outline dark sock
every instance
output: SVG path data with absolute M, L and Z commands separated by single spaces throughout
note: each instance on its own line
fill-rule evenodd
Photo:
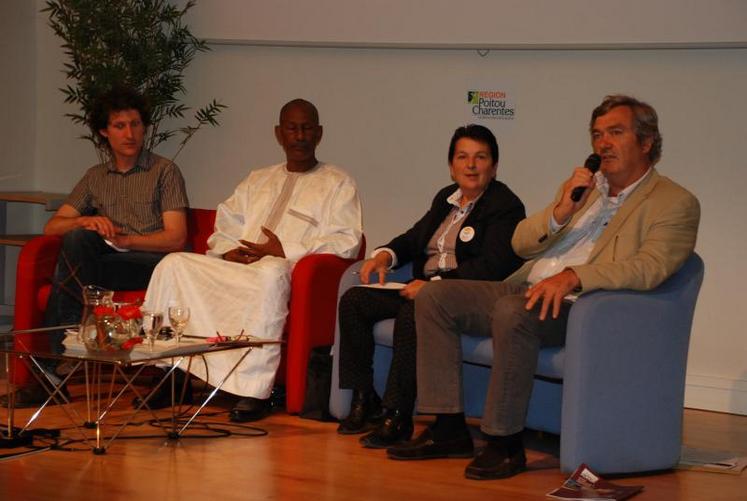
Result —
M 372 398 L 374 391 L 373 387 L 369 387 L 364 389 L 353 389 L 353 400 L 366 401 L 370 400 Z
M 464 413 L 457 413 L 455 414 L 437 414 L 435 424 L 431 427 L 435 440 L 447 440 L 469 434 L 466 423 Z
M 497 447 L 505 448 L 509 454 L 513 455 L 523 449 L 523 431 L 517 433 L 505 436 L 500 436 L 490 435 L 483 433 L 484 438 L 488 443 L 488 445 L 493 445 Z

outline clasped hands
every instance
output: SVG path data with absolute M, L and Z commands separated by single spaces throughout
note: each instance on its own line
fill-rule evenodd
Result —
M 281 243 L 276 235 L 269 229 L 262 227 L 261 229 L 263 233 L 269 239 L 264 243 L 255 243 L 244 240 L 238 240 L 242 245 L 223 254 L 223 259 L 229 261 L 244 264 L 250 264 L 255 262 L 266 256 L 285 257 L 284 251 Z

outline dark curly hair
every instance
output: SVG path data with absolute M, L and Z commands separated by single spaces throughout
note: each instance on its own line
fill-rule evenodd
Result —
M 141 120 L 146 127 L 150 125 L 151 121 L 151 110 L 145 97 L 132 87 L 114 87 L 109 91 L 99 96 L 95 101 L 89 117 L 89 121 L 88 125 L 97 141 L 102 146 L 109 146 L 107 139 L 101 135 L 99 131 L 107 128 L 111 113 L 116 112 L 133 109 L 139 112 Z

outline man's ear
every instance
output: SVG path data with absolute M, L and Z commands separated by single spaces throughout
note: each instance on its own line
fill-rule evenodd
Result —
M 316 140 L 316 145 L 317 145 L 321 142 L 323 134 L 323 128 L 320 124 L 318 127 L 318 134 Z
M 101 136 L 108 139 L 108 133 L 107 129 L 100 129 L 98 132 Z
M 644 154 L 648 155 L 650 153 L 653 143 L 653 139 L 650 137 L 646 137 L 648 138 L 645 138 L 642 144 L 642 150 Z

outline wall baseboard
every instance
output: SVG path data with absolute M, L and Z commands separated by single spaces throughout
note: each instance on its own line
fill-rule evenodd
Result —
M 719 377 L 699 375 L 686 375 L 685 407 L 699 409 L 710 410 L 735 414 L 747 415 L 747 380 L 733 379 Z

